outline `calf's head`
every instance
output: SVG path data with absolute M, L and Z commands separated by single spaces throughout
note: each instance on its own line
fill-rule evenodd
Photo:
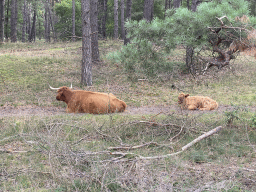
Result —
M 180 104 L 184 103 L 185 99 L 186 98 L 190 95 L 188 94 L 180 93 L 180 95 L 178 97 L 178 104 Z

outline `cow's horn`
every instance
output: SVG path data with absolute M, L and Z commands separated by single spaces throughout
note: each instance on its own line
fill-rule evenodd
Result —
M 61 88 L 54 88 L 49 85 L 50 89 L 55 90 L 59 90 Z
M 71 85 L 70 89 L 72 89 L 72 82 Z

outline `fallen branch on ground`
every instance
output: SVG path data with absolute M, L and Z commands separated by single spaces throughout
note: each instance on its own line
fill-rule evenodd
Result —
M 131 150 L 140 148 L 151 145 L 159 146 L 164 147 L 168 147 L 173 148 L 167 145 L 163 145 L 159 144 L 156 142 L 150 142 L 148 143 L 147 143 L 135 146 L 127 146 L 113 147 L 109 147 L 108 150 Z
M 108 151 L 90 152 L 82 153 L 78 153 L 72 152 L 72 155 L 78 156 L 81 158 L 87 156 L 91 156 L 103 154 L 107 154 L 117 156 L 119 156 L 114 158 L 101 161 L 91 161 L 94 162 L 121 162 L 137 160 L 149 160 L 166 158 L 168 157 L 177 155 L 183 152 L 192 146 L 196 143 L 207 137 L 208 137 L 215 133 L 219 132 L 222 128 L 222 126 L 219 126 L 207 132 L 195 139 L 189 143 L 187 145 L 183 146 L 181 150 L 177 152 L 164 155 L 153 156 L 149 157 L 144 157 L 134 153 L 115 152 Z M 146 146 L 152 144 L 158 144 L 154 142 L 150 142 L 148 143 L 131 147 L 110 147 L 107 149 L 112 150 L 116 150 L 121 149 L 119 150 L 126 149 L 135 149 Z M 125 158 L 127 159 L 122 159 Z
M 139 156 L 138 159 L 143 160 L 148 160 L 164 158 L 180 154 L 181 153 L 186 150 L 192 146 L 196 143 L 207 137 L 212 135 L 212 134 L 216 133 L 222 129 L 222 126 L 218 126 L 220 127 L 217 127 L 213 129 L 208 132 L 205 133 L 199 137 L 195 139 L 194 140 L 183 147 L 182 146 L 182 150 L 175 153 L 168 154 L 160 156 L 156 156 L 148 157 Z

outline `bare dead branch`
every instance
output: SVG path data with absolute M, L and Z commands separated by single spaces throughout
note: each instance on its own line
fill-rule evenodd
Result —
M 159 144 L 156 142 L 148 142 L 150 143 L 146 143 L 141 145 L 131 146 L 127 146 L 113 147 L 108 147 L 108 150 L 129 150 L 136 149 L 151 145 L 160 146 L 164 146 L 160 144 Z
M 182 146 L 182 150 L 174 153 L 164 155 L 160 156 L 144 157 L 141 156 L 137 159 L 144 160 L 150 160 L 155 159 L 166 158 L 172 156 L 177 155 L 183 152 L 192 146 L 196 143 L 207 137 L 211 136 L 212 134 L 216 133 L 222 129 L 222 126 L 218 126 L 220 127 L 217 127 L 213 129 L 208 132 L 207 132 L 194 140 L 183 147 Z
M 222 26 L 224 26 L 224 22 L 222 20 L 223 18 L 227 18 L 229 20 L 227 16 L 223 16 L 219 18 L 217 17 L 216 17 L 221 23 Z

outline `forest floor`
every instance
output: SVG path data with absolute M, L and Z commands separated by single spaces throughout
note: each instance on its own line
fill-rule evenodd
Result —
M 146 106 L 138 107 L 128 106 L 126 110 L 123 114 L 125 115 L 129 114 L 130 115 L 143 115 L 158 114 L 162 113 L 163 114 L 169 114 L 174 112 L 178 114 L 185 114 L 190 113 L 194 114 L 207 113 L 214 113 L 212 112 L 222 113 L 234 110 L 234 107 L 230 105 L 220 105 L 217 110 L 210 111 L 206 111 L 194 110 L 195 111 L 181 110 L 181 108 L 177 105 L 171 105 L 169 106 Z M 61 107 L 43 107 L 32 105 L 22 106 L 16 107 L 10 106 L 6 106 L 0 107 L 0 118 L 6 117 L 19 116 L 48 116 L 52 115 L 65 114 L 65 108 Z M 254 112 L 256 109 L 256 107 L 250 107 L 249 109 Z M 79 113 L 78 115 L 83 115 L 83 113 Z

